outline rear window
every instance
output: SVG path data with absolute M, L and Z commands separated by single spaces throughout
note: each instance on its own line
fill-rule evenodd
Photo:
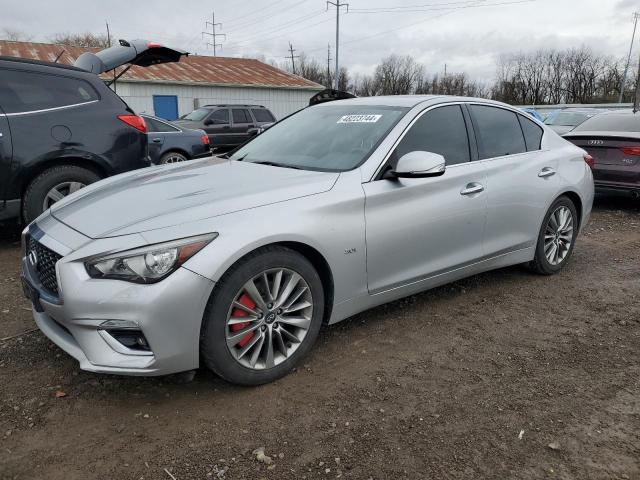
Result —
M 640 132 L 640 113 L 636 114 L 607 114 L 595 116 L 586 121 L 572 131 L 606 131 L 629 132 Z
M 521 115 L 518 115 L 518 119 L 520 123 L 525 140 L 527 151 L 531 151 L 540 150 L 541 146 L 541 142 L 543 134 L 542 128 L 527 118 Z
M 549 125 L 560 126 L 566 126 L 570 127 L 579 125 L 589 118 L 592 115 L 588 114 L 575 112 L 561 112 L 557 114 L 549 117 L 545 120 L 545 124 Z
M 276 120 L 274 118 L 268 110 L 264 109 L 251 109 L 252 114 L 256 121 L 257 122 L 272 122 Z
M 479 136 L 479 148 L 480 158 L 483 159 L 515 154 L 522 153 L 527 151 L 523 134 L 516 113 L 505 109 L 487 106 L 473 105 L 471 107 Z
M 85 103 L 99 99 L 99 95 L 89 83 L 83 80 L 59 75 L 15 70 L 3 70 L 0 76 L 0 104 L 6 113 L 17 113 L 37 111 Z

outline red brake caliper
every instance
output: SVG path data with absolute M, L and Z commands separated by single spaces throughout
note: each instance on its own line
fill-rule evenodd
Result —
M 243 294 L 237 302 L 253 310 L 256 305 L 252 300 L 247 294 Z M 237 347 L 240 348 L 244 347 L 254 336 L 254 331 L 249 332 L 238 342 Z M 250 322 L 244 322 L 231 325 L 230 328 L 233 332 L 239 331 L 249 326 Z M 239 308 L 235 308 L 232 312 L 232 317 L 240 317 L 247 316 L 247 312 Z

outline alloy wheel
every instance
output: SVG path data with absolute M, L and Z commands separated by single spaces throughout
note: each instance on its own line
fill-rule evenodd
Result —
M 177 155 L 171 155 L 167 157 L 166 157 L 163 163 L 165 164 L 169 164 L 182 162 L 186 160 L 183 156 Z
M 56 185 L 49 190 L 45 196 L 43 203 L 43 210 L 46 210 L 51 207 L 54 203 L 75 192 L 86 186 L 84 183 L 78 182 L 63 182 Z
M 287 360 L 299 348 L 306 336 L 311 324 L 313 313 L 313 299 L 309 286 L 302 276 L 290 269 L 283 268 L 265 270 L 247 281 L 237 293 L 229 309 L 225 326 L 227 347 L 235 359 L 243 366 L 251 369 L 260 370 L 272 368 Z
M 550 216 L 545 230 L 544 245 L 544 250 L 547 261 L 552 265 L 558 265 L 564 261 L 570 251 L 573 239 L 574 227 L 573 216 L 569 208 L 565 206 L 559 206 Z

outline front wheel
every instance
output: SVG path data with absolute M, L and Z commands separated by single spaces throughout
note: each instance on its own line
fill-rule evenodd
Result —
M 204 363 L 218 375 L 230 382 L 245 385 L 257 385 L 270 382 L 289 373 L 310 350 L 317 337 L 322 321 L 324 310 L 324 293 L 321 279 L 311 263 L 303 256 L 292 250 L 282 247 L 268 247 L 257 251 L 240 260 L 225 274 L 216 287 L 205 312 L 201 343 L 201 350 Z
M 534 272 L 545 275 L 551 275 L 561 270 L 571 257 L 577 236 L 578 218 L 574 203 L 567 197 L 561 196 L 554 203 L 547 212 L 540 230 L 536 248 L 535 258 L 530 265 Z

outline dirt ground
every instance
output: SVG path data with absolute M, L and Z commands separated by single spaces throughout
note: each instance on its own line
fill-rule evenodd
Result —
M 325 330 L 304 366 L 278 382 L 258 388 L 241 388 L 229 385 L 206 371 L 199 371 L 193 383 L 179 384 L 173 379 L 132 378 L 96 375 L 79 371 L 77 363 L 36 330 L 18 284 L 18 237 L 0 239 L 0 339 L 28 331 L 16 338 L 0 341 L 0 479 L 285 479 L 326 478 L 381 479 L 640 479 L 640 201 L 623 198 L 598 198 L 590 226 L 580 238 L 569 267 L 554 277 L 536 277 L 520 266 L 484 274 L 368 311 Z M 270 465 L 258 461 L 252 452 L 262 446 L 273 461 Z

